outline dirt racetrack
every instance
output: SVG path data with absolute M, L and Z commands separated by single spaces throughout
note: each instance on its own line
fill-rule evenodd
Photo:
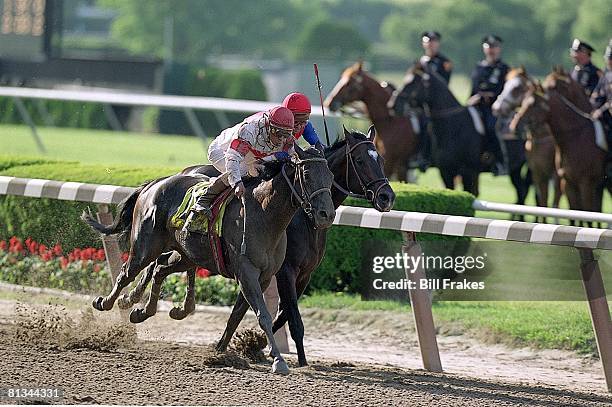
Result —
M 287 357 L 292 371 L 287 377 L 270 374 L 270 362 L 253 363 L 235 354 L 216 354 L 209 345 L 171 341 L 174 333 L 159 332 L 177 321 L 154 325 L 140 325 L 137 329 L 119 324 L 117 318 L 101 317 L 82 308 L 78 318 L 73 310 L 55 306 L 36 306 L 17 303 L 12 319 L 6 312 L 0 313 L 0 346 L 2 387 L 57 387 L 64 390 L 64 399 L 45 399 L 38 402 L 97 404 L 288 405 L 338 406 L 375 405 L 497 406 L 524 405 L 593 406 L 612 405 L 612 398 L 600 392 L 594 393 L 534 385 L 470 378 L 455 374 L 438 374 L 358 362 L 350 362 L 310 357 L 310 367 L 296 368 L 294 356 Z M 194 329 L 194 319 L 203 324 L 217 318 L 194 315 L 189 329 Z M 2 301 L 3 312 L 10 306 L 8 301 Z M 168 317 L 160 312 L 158 321 Z M 210 330 L 208 326 L 200 326 L 201 330 Z M 2 399 L 3 403 L 19 401 Z M 36 400 L 20 400 L 30 403 Z

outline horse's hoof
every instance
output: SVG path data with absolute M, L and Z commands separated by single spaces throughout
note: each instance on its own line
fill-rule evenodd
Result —
M 298 360 L 299 367 L 306 367 L 308 366 L 308 362 L 305 360 L 300 360 L 299 362 Z
M 276 357 L 272 366 L 272 373 L 274 373 L 284 375 L 288 375 L 289 373 L 289 369 L 287 363 L 282 358 L 278 357 L 277 359 Z
M 134 308 L 130 313 L 130 322 L 134 323 L 134 324 L 143 322 L 144 321 L 148 318 L 143 309 L 138 308 Z
M 104 311 L 107 309 L 104 309 L 103 304 L 104 298 L 99 296 L 100 297 L 96 297 L 92 302 L 92 306 L 97 310 L 100 311 Z
M 117 301 L 117 306 L 121 309 L 127 309 L 131 307 L 133 305 L 132 302 L 131 302 L 128 294 L 123 294 Z
M 185 318 L 188 314 L 182 309 L 177 307 L 173 307 L 170 311 L 169 314 L 170 318 L 174 319 L 175 320 L 181 320 Z

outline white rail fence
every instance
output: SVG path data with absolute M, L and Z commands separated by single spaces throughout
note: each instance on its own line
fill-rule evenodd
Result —
M 196 110 L 206 110 L 213 111 L 222 128 L 232 126 L 224 112 L 252 113 L 267 110 L 277 105 L 276 103 L 235 99 L 147 94 L 100 91 L 43 89 L 18 87 L 0 87 L 0 96 L 9 97 L 14 100 L 19 113 L 23 120 L 30 128 L 39 150 L 45 152 L 44 144 L 38 132 L 35 124 L 22 99 L 32 99 L 37 101 L 48 100 L 55 100 L 88 103 L 98 103 L 104 105 L 106 117 L 113 130 L 121 130 L 121 126 L 112 108 L 113 105 L 147 107 L 154 107 L 172 110 L 183 111 L 194 134 L 201 138 L 206 138 L 206 134 L 194 112 Z M 35 106 L 47 124 L 51 124 L 44 106 L 40 103 Z M 312 106 L 311 116 L 316 117 L 322 116 L 321 106 Z M 337 117 L 337 114 L 327 111 L 325 116 Z
M 393 230 L 403 232 L 405 241 L 403 251 L 412 256 L 420 256 L 421 250 L 414 233 L 421 232 L 548 245 L 570 246 L 577 249 L 581 259 L 580 269 L 596 340 L 608 389 L 612 393 L 612 324 L 604 286 L 598 263 L 593 254 L 593 249 L 612 250 L 612 230 L 547 224 L 543 224 L 424 213 L 395 211 L 380 213 L 373 209 L 342 206 L 336 212 L 335 225 L 341 225 Z M 0 176 L 0 195 L 11 195 L 98 203 L 98 218 L 102 223 L 109 224 L 113 221 L 109 205 L 118 203 L 135 189 L 128 187 Z M 431 307 L 431 298 L 428 290 L 416 289 L 409 292 L 424 367 L 431 371 L 442 371 Z M 104 237 L 104 245 L 111 274 L 115 280 L 121 266 L 121 261 L 118 243 L 113 237 Z M 419 286 L 418 281 L 425 278 L 424 270 L 418 267 L 417 270 L 406 270 L 407 279 Z M 269 297 L 269 308 L 274 312 L 278 300 Z

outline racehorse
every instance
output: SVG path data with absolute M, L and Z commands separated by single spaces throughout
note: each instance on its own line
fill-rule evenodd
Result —
M 122 289 L 134 280 L 141 270 L 148 266 L 155 267 L 149 301 L 144 309 L 133 309 L 129 319 L 135 322 L 145 320 L 156 308 L 162 282 L 168 274 L 194 269 L 196 265 L 238 281 L 242 294 L 255 313 L 270 345 L 273 359 L 272 372 L 288 374 L 288 366 L 280 354 L 272 333 L 272 319 L 266 308 L 262 294 L 273 276 L 282 265 L 287 245 L 286 229 L 300 205 L 308 214 L 316 228 L 328 228 L 334 220 L 335 212 L 331 194 L 333 175 L 327 165 L 327 161 L 317 149 L 303 151 L 296 146 L 297 159 L 293 162 L 265 164 L 266 169 L 275 166 L 281 170 L 267 180 L 256 179 L 245 182 L 245 208 L 235 198 L 227 204 L 222 222 L 223 232 L 222 237 L 225 268 L 219 269 L 207 240 L 202 234 L 189 232 L 185 236 L 171 221 L 189 188 L 200 182 L 203 178 L 179 174 L 143 185 L 126 199 L 114 224 L 108 227 L 95 221 L 91 215 L 84 213 L 82 219 L 98 232 L 108 235 L 130 231 L 130 247 L 128 259 L 124 264 L 111 292 L 107 297 L 98 297 L 92 302 L 95 309 L 102 311 L 110 310 Z
M 513 120 L 512 127 L 520 125 L 521 121 L 525 121 L 528 126 L 543 122 L 547 123 L 551 128 L 560 152 L 561 162 L 561 174 L 569 204 L 571 209 L 600 212 L 601 208 L 604 183 L 604 166 L 606 153 L 596 145 L 595 128 L 590 116 L 590 106 L 589 101 L 581 86 L 560 68 L 555 68 L 552 73 L 547 76 L 543 84 L 544 94 L 535 87 L 529 91 L 523 101 L 520 109 Z
M 403 87 L 395 92 L 388 102 L 388 107 L 399 113 L 406 112 L 405 105 L 413 109 L 425 109 L 430 117 L 433 128 L 432 150 L 434 163 L 439 169 L 445 186 L 450 189 L 454 189 L 456 175 L 462 175 L 464 190 L 478 196 L 478 177 L 480 170 L 480 160 L 481 136 L 467 108 L 461 105 L 450 91 L 442 77 L 435 72 L 429 72 L 418 62 L 408 72 L 404 81 Z
M 407 182 L 408 161 L 417 152 L 418 142 L 409 119 L 402 117 L 391 116 L 386 106 L 391 93 L 361 68 L 363 63 L 359 62 L 344 70 L 339 81 L 325 99 L 324 105 L 332 111 L 337 111 L 343 106 L 356 101 L 364 102 L 369 116 L 376 130 L 376 135 L 374 142 L 376 149 L 384 158 L 384 170 L 388 177 L 396 176 L 399 181 Z
M 297 302 L 309 283 L 312 273 L 316 270 L 322 259 L 325 251 L 327 229 L 315 229 L 304 211 L 298 211 L 287 228 L 287 250 L 284 262 L 276 275 L 280 301 L 279 312 L 273 324 L 274 333 L 288 321 L 292 339 L 296 344 L 299 366 L 307 365 L 303 344 L 304 328 Z M 382 159 L 374 147 L 375 131 L 371 125 L 367 137 L 361 133 L 344 131 L 344 137 L 325 150 L 325 156 L 328 162 L 328 166 L 334 175 L 332 190 L 332 198 L 336 209 L 349 196 L 367 199 L 376 210 L 383 212 L 389 211 L 393 206 L 395 195 L 384 175 L 382 167 Z M 240 293 L 223 335 L 217 346 L 217 350 L 224 351 L 248 308 L 248 304 Z M 185 169 L 185 173 L 201 173 L 212 176 L 217 175 L 213 166 L 196 166 Z M 132 298 L 131 306 L 138 301 L 148 281 L 142 279 L 129 295 L 135 292 L 141 293 Z M 193 297 L 193 285 L 195 269 L 189 271 L 188 294 Z M 193 298 L 185 298 L 185 304 L 195 304 Z
M 548 198 L 549 182 L 553 180 L 554 192 L 552 207 L 558 208 L 561 196 L 561 190 L 560 179 L 557 172 L 555 159 L 557 154 L 556 144 L 549 125 L 543 122 L 531 123 L 526 126 L 526 142 L 521 142 L 535 189 L 537 206 L 548 207 Z M 519 67 L 511 70 L 507 75 L 503 90 L 492 106 L 493 111 L 500 122 L 509 123 L 521 104 L 526 94 L 535 87 L 539 86 L 527 73 L 524 67 Z M 513 160 L 509 159 L 511 165 L 510 177 L 517 191 L 518 198 L 517 203 L 523 205 L 529 184 L 521 178 L 521 165 L 517 162 L 513 165 Z M 523 194 L 519 193 L 523 184 Z M 541 221 L 547 222 L 544 216 Z M 537 222 L 540 217 L 536 217 Z

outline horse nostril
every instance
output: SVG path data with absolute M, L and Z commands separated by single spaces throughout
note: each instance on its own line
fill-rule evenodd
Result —
M 319 210 L 319 214 L 320 218 L 327 220 L 329 220 L 333 218 L 333 214 L 329 211 L 325 210 Z

